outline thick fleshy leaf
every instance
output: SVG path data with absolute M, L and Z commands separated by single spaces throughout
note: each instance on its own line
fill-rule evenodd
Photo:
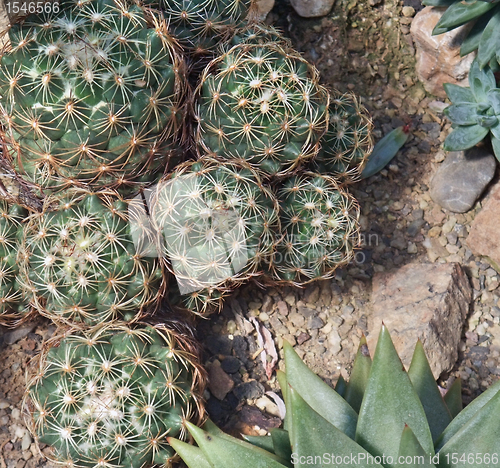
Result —
M 474 51 L 476 51 L 479 45 L 484 29 L 493 15 L 494 11 L 495 10 L 491 10 L 483 15 L 476 21 L 464 40 L 463 41 L 460 50 L 460 55 L 464 56 Z
M 386 327 L 382 326 L 372 364 L 370 375 L 359 414 L 355 440 L 367 450 L 374 455 L 397 458 L 402 433 L 406 424 L 410 427 L 426 452 L 431 453 L 433 449 L 433 441 L 424 410 L 407 374 L 398 356 Z M 386 467 L 396 466 L 393 464 L 386 464 Z
M 453 419 L 461 412 L 463 408 L 462 397 L 462 389 L 461 380 L 459 376 L 453 383 L 444 396 L 444 400 L 448 408 Z
M 498 161 L 500 162 L 500 138 L 498 138 L 494 135 L 491 136 L 491 141 L 494 154 Z
M 435 468 L 435 466 L 432 462 L 433 453 L 430 454 L 425 452 L 410 428 L 406 426 L 403 431 L 399 450 L 398 461 L 399 464 L 409 468 Z
M 336 383 L 335 387 L 335 391 L 340 394 L 343 398 L 344 397 L 347 386 L 347 383 L 344 378 L 340 375 Z
M 500 392 L 497 392 L 472 418 L 468 420 L 452 438 L 443 446 L 439 452 L 440 456 L 440 466 L 448 468 L 469 466 L 472 467 L 498 467 L 500 463 L 500 420 L 499 416 L 500 412 Z M 492 454 L 496 454 L 496 461 L 491 460 Z M 483 457 L 489 456 L 488 461 Z M 453 460 L 455 455 L 456 461 Z
M 458 2 L 448 7 L 447 9 L 438 22 L 432 33 L 434 35 L 449 31 L 474 19 L 479 17 L 495 7 L 495 5 L 490 3 L 478 0 L 474 2 Z
M 493 126 L 489 128 L 490 131 L 492 135 L 493 136 L 498 139 L 500 138 L 500 121 Z
M 290 430 L 290 422 L 289 411 L 288 394 L 289 386 L 287 380 L 285 372 L 280 370 L 276 370 L 276 376 L 282 392 L 283 399 L 285 403 L 286 412 L 283 424 L 283 428 L 288 431 Z
M 275 428 L 270 430 L 271 437 L 273 441 L 274 453 L 281 458 L 285 460 L 290 460 L 292 453 L 290 438 L 288 431 L 279 428 Z
M 210 464 L 206 458 L 203 452 L 200 448 L 194 446 L 173 438 L 168 438 L 167 441 L 173 448 L 178 454 L 189 468 L 217 468 Z
M 476 59 L 471 66 L 468 77 L 470 88 L 474 96 L 477 103 L 488 103 L 488 92 L 492 89 L 496 88 L 496 80 L 493 72 L 488 68 L 481 69 Z
M 291 388 L 290 395 L 292 402 L 292 425 L 294 429 L 290 435 L 293 450 L 292 459 L 295 468 L 330 468 L 334 466 L 339 468 L 356 466 L 358 468 L 381 468 L 381 464 L 368 462 L 369 454 L 355 442 L 310 407 L 295 389 Z M 332 460 L 331 456 L 336 457 Z
M 442 397 L 427 359 L 422 343 L 418 340 L 413 355 L 408 374 L 413 386 L 419 397 L 425 412 L 432 436 L 434 442 L 439 437 L 452 420 L 452 417 Z
M 352 407 L 357 413 L 359 411 L 371 368 L 371 360 L 365 336 L 362 336 L 354 362 L 351 374 L 345 393 L 344 398 Z
M 461 125 L 473 125 L 477 123 L 478 111 L 478 103 L 457 103 L 459 104 L 454 104 L 444 109 L 445 114 L 454 124 Z
M 214 422 L 209 419 L 207 420 L 206 420 L 202 428 L 207 432 L 208 432 L 213 435 L 223 435 L 224 433 Z
M 496 88 L 492 89 L 487 93 L 488 101 L 491 105 L 495 113 L 495 114 L 500 115 L 500 89 Z
M 296 353 L 291 345 L 285 341 L 283 346 L 285 359 L 286 377 L 288 384 L 292 386 L 310 406 L 332 424 L 350 437 L 354 438 L 356 428 L 357 414 L 347 402 L 332 388 L 311 370 L 307 366 Z M 288 429 L 291 433 L 294 430 L 293 421 Z M 290 405 L 288 403 L 287 408 L 287 412 Z
M 471 148 L 484 139 L 489 132 L 489 129 L 479 125 L 472 125 L 468 126 L 458 126 L 448 135 L 442 147 L 447 151 L 458 151 Z
M 205 456 L 209 463 L 216 468 L 224 467 L 225 468 L 282 468 L 287 466 L 291 468 L 291 464 L 283 464 L 279 462 L 277 456 L 253 445 L 230 436 L 226 434 L 224 437 L 217 435 L 213 435 L 197 427 L 191 423 L 185 422 L 186 426 Z
M 477 413 L 479 413 L 490 401 L 500 393 L 500 380 L 498 380 L 484 392 L 461 411 L 452 421 L 443 433 L 436 443 L 436 452 L 442 447 L 453 437 L 460 432 L 467 422 L 473 419 Z M 500 421 L 497 413 L 496 417 Z
M 275 454 L 273 439 L 270 435 L 262 436 L 254 436 L 243 434 L 241 434 L 244 440 L 253 445 Z
M 484 30 L 480 41 L 476 60 L 478 61 L 480 68 L 484 68 L 488 64 L 492 57 L 495 57 L 497 51 L 500 47 L 500 5 L 497 5 L 494 13 Z
M 455 104 L 460 103 L 472 103 L 476 102 L 474 95 L 469 87 L 464 87 L 449 83 L 445 83 L 443 86 L 447 95 L 451 102 Z

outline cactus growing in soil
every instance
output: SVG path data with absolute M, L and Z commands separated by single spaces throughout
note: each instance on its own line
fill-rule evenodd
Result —
M 141 312 L 159 298 L 163 286 L 162 273 L 154 248 L 154 239 L 147 227 L 133 218 L 135 211 L 133 202 L 124 201 L 113 192 L 92 193 L 76 190 L 63 199 L 46 199 L 44 212 L 31 215 L 24 230 L 21 254 L 22 258 L 21 267 L 23 287 L 33 306 L 42 314 L 57 322 L 61 321 L 70 323 L 81 322 L 96 324 L 119 318 L 127 320 L 137 319 Z
M 154 179 L 174 153 L 174 144 L 182 112 L 181 100 L 183 96 L 182 62 L 164 21 L 149 16 L 139 7 L 121 0 L 87 0 L 60 3 L 60 11 L 28 16 L 22 23 L 15 24 L 8 29 L 9 46 L 3 51 L 0 63 L 1 120 L 4 127 L 2 135 L 5 154 L 20 175 L 40 188 L 61 189 L 79 182 L 92 184 L 96 187 L 115 187 L 121 190 L 137 190 L 139 186 Z
M 155 464 L 171 467 L 175 458 L 173 450 L 166 441 L 167 436 L 184 437 L 186 433 L 184 425 L 186 421 L 200 422 L 203 416 L 201 397 L 204 385 L 204 374 L 197 361 L 193 341 L 187 336 L 161 326 L 140 325 L 133 328 L 122 324 L 110 324 L 83 332 L 71 329 L 62 336 L 53 338 L 46 343 L 42 352 L 31 365 L 32 371 L 28 380 L 25 402 L 31 417 L 28 425 L 38 441 L 52 446 L 53 452 L 49 457 L 58 463 L 77 468 L 98 467 L 116 468 L 123 467 L 138 468 Z
M 158 185 L 151 210 L 154 225 L 163 236 L 166 260 L 169 269 L 176 276 L 181 296 L 196 292 L 190 298 L 217 297 L 219 287 L 221 292 L 247 279 L 256 273 L 260 263 L 265 260 L 270 261 L 274 252 L 275 232 L 279 229 L 277 202 L 271 191 L 264 187 L 254 171 L 234 163 L 220 163 L 205 157 L 199 161 L 186 163 L 178 167 L 174 173 Z M 198 300 L 202 314 L 205 310 L 204 300 Z
M 308 173 L 287 179 L 280 188 L 278 198 L 281 211 L 280 216 L 283 236 L 278 243 L 274 263 L 270 269 L 274 280 L 303 284 L 319 278 L 329 278 L 336 268 L 347 263 L 353 256 L 353 251 L 360 243 L 358 220 L 359 209 L 355 199 L 345 191 L 341 190 L 333 178 L 319 174 Z
M 196 139 L 200 151 L 221 159 L 245 161 L 269 176 L 284 176 L 318 154 L 321 138 L 327 129 L 328 107 L 328 93 L 318 82 L 318 71 L 284 43 L 273 42 L 264 45 L 243 43 L 235 46 L 212 62 L 204 71 L 197 89 L 197 112 L 198 128 Z

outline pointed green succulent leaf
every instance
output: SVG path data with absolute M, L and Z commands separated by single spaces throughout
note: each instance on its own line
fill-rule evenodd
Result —
M 200 448 L 194 446 L 174 438 L 168 437 L 167 441 L 182 459 L 186 465 L 190 468 L 218 468 L 211 464 L 210 464 Z
M 356 429 L 357 414 L 345 400 L 333 389 L 311 370 L 307 366 L 300 358 L 289 343 L 285 341 L 283 346 L 285 359 L 286 376 L 288 384 L 292 386 L 310 406 L 332 424 L 353 439 Z M 293 424 L 288 429 L 291 433 L 294 429 Z M 287 413 L 290 406 L 291 404 L 287 404 Z
M 290 438 L 288 431 L 278 428 L 274 428 L 270 430 L 270 432 L 273 443 L 274 451 L 275 454 L 285 460 L 290 460 L 292 453 Z
M 477 123 L 481 126 L 488 129 L 498 124 L 498 120 L 497 116 L 493 115 L 479 115 L 477 118 Z
M 500 138 L 500 122 L 497 122 L 496 124 L 492 126 L 489 130 L 491 131 L 492 137 L 492 138 L 494 137 L 498 139 Z
M 260 436 L 254 436 L 243 434 L 241 434 L 244 440 L 253 445 L 275 454 L 274 443 L 272 438 L 270 435 Z
M 345 399 L 358 414 L 359 411 L 368 379 L 372 363 L 365 336 L 362 336 L 354 362 L 350 378 L 344 396 Z
M 221 435 L 225 433 L 212 421 L 213 420 L 207 419 L 204 424 L 202 428 L 207 432 L 213 435 Z
M 413 386 L 419 397 L 426 414 L 433 440 L 434 442 L 449 424 L 452 419 L 451 415 L 442 397 L 433 375 L 431 368 L 429 364 L 421 341 L 418 339 L 408 373 L 409 377 Z
M 463 407 L 462 400 L 462 395 L 461 380 L 459 376 L 449 388 L 444 396 L 444 400 L 451 414 L 452 418 L 454 418 L 461 412 Z
M 455 128 L 447 137 L 443 145 L 444 151 L 458 151 L 471 148 L 484 139 L 489 132 L 489 129 L 479 125 L 472 125 L 468 126 L 460 126 Z
M 347 383 L 345 379 L 340 375 L 336 383 L 335 387 L 335 391 L 340 395 L 343 397 L 345 394 L 347 387 Z
M 487 94 L 488 101 L 493 109 L 496 115 L 500 115 L 500 90 L 499 88 L 495 88 L 490 90 L 489 90 Z
M 476 21 L 464 40 L 463 41 L 460 50 L 460 55 L 464 56 L 478 49 L 484 29 L 493 15 L 495 11 L 494 9 L 483 15 Z
M 500 427 L 500 391 L 497 391 L 495 395 L 461 427 L 447 443 L 443 446 L 439 452 L 440 456 L 440 467 L 453 468 L 458 466 L 462 467 L 467 465 L 475 467 L 479 467 L 498 466 Z M 497 454 L 496 463 L 490 458 L 495 452 Z M 453 462 L 453 454 L 458 458 L 457 462 Z M 489 456 L 489 462 L 483 457 Z M 466 463 L 460 460 L 464 456 Z M 478 455 L 483 458 L 480 461 L 477 457 Z
M 479 107 L 477 103 L 459 103 L 451 105 L 444 109 L 444 113 L 454 124 L 461 125 L 473 125 L 477 123 Z
M 497 51 L 500 47 L 500 5 L 496 5 L 495 12 L 490 20 L 484 29 L 478 48 L 477 59 L 480 68 L 484 68 L 488 64 L 492 57 L 495 57 Z
M 292 402 L 292 424 L 293 430 L 290 435 L 293 450 L 292 459 L 295 468 L 313 467 L 318 468 L 336 466 L 337 468 L 352 467 L 353 463 L 352 458 L 353 456 L 357 468 L 381 468 L 380 464 L 366 462 L 369 454 L 355 442 L 310 407 L 295 389 L 291 388 L 290 393 L 290 398 Z M 336 461 L 337 457 L 343 461 L 343 464 Z M 335 460 L 330 459 L 335 455 Z
M 425 452 L 409 426 L 405 426 L 401 439 L 399 450 L 398 461 L 406 467 L 411 468 L 436 468 L 432 461 L 433 452 L 430 454 Z
M 485 14 L 495 6 L 494 4 L 482 1 L 477 1 L 473 2 L 458 2 L 449 6 L 438 22 L 432 33 L 434 35 L 443 33 L 451 30 Z
M 500 138 L 498 138 L 493 134 L 491 137 L 491 141 L 494 154 L 498 161 L 500 162 Z
M 284 464 L 280 463 L 277 456 L 262 449 L 246 442 L 225 434 L 224 437 L 217 435 L 213 435 L 205 431 L 191 423 L 185 423 L 188 429 L 210 464 L 217 468 L 247 468 L 251 466 L 253 468 L 276 468 L 291 467 L 291 465 L 286 463 Z
M 494 74 L 491 69 L 487 68 L 481 69 L 477 60 L 474 60 L 469 71 L 469 84 L 476 101 L 479 103 L 488 103 L 488 97 L 487 93 L 492 89 L 496 88 L 496 80 Z
M 443 86 L 447 95 L 451 102 L 455 104 L 460 103 L 475 103 L 476 101 L 474 95 L 469 87 L 464 87 L 457 85 L 449 83 L 445 83 Z
M 278 370 L 276 373 L 277 379 L 282 392 L 284 402 L 285 402 L 286 411 L 285 416 L 283 423 L 283 428 L 288 431 L 290 431 L 289 403 L 288 400 L 288 390 L 289 388 L 285 372 Z
M 458 433 L 462 430 L 469 421 L 473 420 L 478 413 L 489 403 L 489 401 L 496 397 L 500 394 L 500 380 L 496 382 L 467 406 L 455 417 L 436 442 L 436 451 L 438 451 Z
M 370 375 L 359 414 L 355 440 L 373 455 L 392 457 L 396 462 L 403 430 L 406 424 L 412 429 L 426 453 L 431 453 L 433 449 L 433 443 L 431 434 L 423 407 L 399 358 L 386 327 L 382 326 L 372 364 Z M 395 465 L 386 464 L 388 468 Z

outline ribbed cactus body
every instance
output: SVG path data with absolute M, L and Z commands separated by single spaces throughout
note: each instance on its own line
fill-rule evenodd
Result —
M 53 446 L 53 457 L 56 462 L 79 468 L 104 466 L 110 468 L 126 467 L 136 468 L 158 464 L 171 468 L 175 453 L 166 441 L 166 436 L 185 436 L 184 419 L 198 421 L 202 417 L 200 398 L 204 380 L 195 355 L 190 352 L 191 343 L 188 339 L 162 327 L 142 326 L 133 329 L 122 324 L 95 328 L 84 333 L 72 330 L 63 336 L 49 341 L 35 365 L 27 386 L 26 401 L 32 417 L 31 429 L 38 441 Z
M 325 89 L 318 84 L 318 72 L 297 53 L 280 43 L 270 43 L 265 45 L 253 44 L 243 44 L 235 46 L 205 69 L 197 89 L 198 101 L 197 108 L 198 130 L 196 141 L 201 151 L 221 159 L 245 161 L 268 175 L 286 175 L 317 154 L 320 140 L 327 128 L 328 108 L 328 95 Z
M 96 324 L 119 318 L 130 320 L 138 317 L 145 308 L 159 297 L 162 286 L 162 274 L 150 230 L 133 218 L 133 203 L 125 201 L 112 192 L 95 194 L 77 192 L 68 198 L 55 201 L 48 199 L 44 213 L 32 215 L 24 231 L 22 272 L 25 291 L 30 294 L 32 303 L 40 313 L 56 321 L 77 322 Z
M 340 189 L 333 178 L 308 172 L 307 174 L 293 177 L 285 181 L 279 192 L 280 218 L 284 235 L 278 244 L 277 252 L 272 270 L 276 280 L 302 284 L 316 279 L 329 277 L 336 268 L 347 263 L 353 256 L 353 249 L 358 246 L 360 240 L 358 223 L 359 211 L 357 204 L 353 197 Z
M 78 182 L 116 188 L 126 191 L 137 190 L 141 185 L 154 179 L 165 167 L 175 148 L 174 142 L 182 114 L 181 102 L 183 91 L 181 76 L 183 67 L 164 22 L 146 17 L 142 9 L 126 2 L 97 0 L 63 3 L 58 13 L 29 16 L 24 22 L 14 25 L 9 29 L 10 48 L 3 53 L 0 64 L 1 119 L 4 126 L 5 153 L 16 171 L 27 180 L 42 188 L 60 189 Z

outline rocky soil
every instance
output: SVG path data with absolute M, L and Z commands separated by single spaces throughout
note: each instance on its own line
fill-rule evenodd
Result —
M 407 143 L 388 167 L 380 173 L 353 186 L 351 190 L 360 203 L 363 245 L 350 265 L 336 272 L 335 279 L 313 283 L 305 289 L 282 288 L 262 289 L 253 283 L 237 291 L 227 302 L 221 314 L 199 324 L 198 333 L 204 347 L 204 359 L 212 381 L 206 393 L 208 413 L 216 422 L 232 432 L 261 433 L 280 424 L 279 397 L 274 369 L 283 366 L 280 358 L 283 339 L 290 341 L 309 366 L 332 385 L 340 375 L 347 377 L 361 334 L 376 335 L 372 291 L 384 281 L 407 281 L 417 269 L 404 266 L 410 264 L 431 264 L 446 272 L 445 264 L 452 264 L 454 271 L 463 270 L 467 287 L 462 284 L 463 296 L 447 314 L 466 314 L 462 329 L 456 328 L 451 340 L 455 340 L 459 358 L 447 355 L 451 363 L 440 376 L 439 383 L 445 388 L 458 376 L 462 377 L 466 402 L 487 388 L 500 374 L 500 276 L 487 262 L 474 255 L 466 243 L 473 220 L 485 202 L 485 195 L 469 212 L 457 214 L 444 210 L 431 199 L 429 186 L 432 177 L 445 158 L 441 145 L 450 129 L 450 123 L 443 117 L 444 100 L 428 95 L 415 76 L 415 51 L 409 28 L 416 11 L 421 8 L 420 0 L 337 0 L 331 13 L 322 18 L 308 19 L 298 17 L 287 0 L 277 1 L 267 21 L 282 29 L 292 40 L 296 48 L 319 69 L 324 83 L 343 92 L 352 91 L 360 96 L 373 117 L 376 140 L 398 126 L 409 124 L 411 135 Z M 26 363 L 40 348 L 42 340 L 54 332 L 48 322 L 42 321 L 7 337 L 0 355 L 0 468 L 51 466 L 40 456 L 23 423 L 21 403 Z M 441 307 L 443 297 L 455 296 L 457 285 L 452 276 L 442 291 L 431 291 L 434 279 L 423 273 L 429 285 L 429 301 Z M 396 331 L 392 334 L 405 345 L 413 345 Z M 390 300 L 386 308 L 390 312 Z

